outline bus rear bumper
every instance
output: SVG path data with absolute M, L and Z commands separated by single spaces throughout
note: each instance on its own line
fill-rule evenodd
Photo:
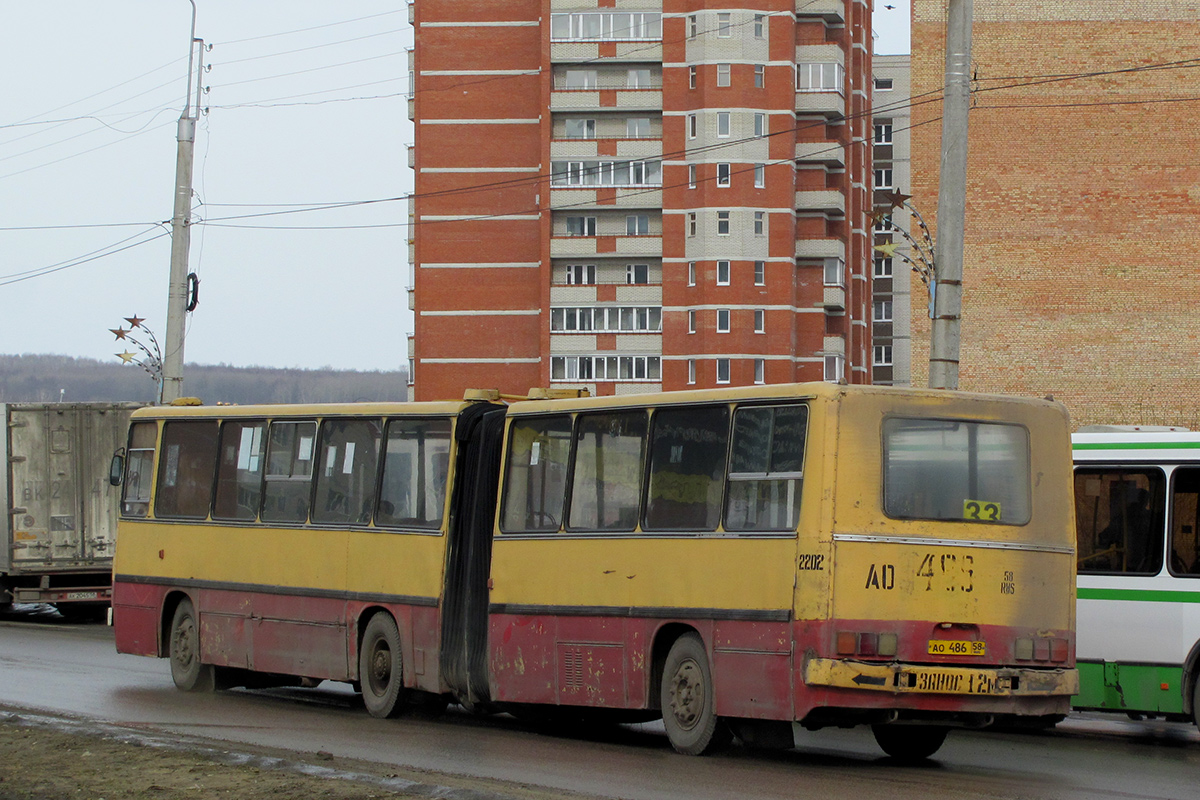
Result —
M 802 674 L 808 686 L 886 692 L 895 695 L 911 694 L 964 695 L 980 697 L 1067 697 L 1078 694 L 1080 688 L 1078 671 L 1074 669 L 978 668 L 962 666 L 931 666 L 900 663 L 876 664 L 825 658 L 810 658 L 805 663 Z

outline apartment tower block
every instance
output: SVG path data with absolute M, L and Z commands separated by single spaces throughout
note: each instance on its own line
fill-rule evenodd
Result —
M 811 380 L 871 383 L 872 162 L 870 0 L 662 0 L 417 0 L 410 7 L 415 31 L 409 111 L 417 133 L 408 159 L 416 174 L 410 210 L 410 305 L 416 313 L 409 354 L 415 400 L 453 398 L 470 386 L 521 394 L 533 386 L 585 386 L 599 395 Z

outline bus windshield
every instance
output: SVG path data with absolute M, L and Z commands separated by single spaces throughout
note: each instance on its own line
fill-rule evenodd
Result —
M 1028 430 L 1017 425 L 950 420 L 893 417 L 885 421 L 883 428 L 884 475 L 883 479 L 884 509 L 889 517 L 907 519 L 949 520 L 1024 525 L 1030 521 L 1030 453 Z

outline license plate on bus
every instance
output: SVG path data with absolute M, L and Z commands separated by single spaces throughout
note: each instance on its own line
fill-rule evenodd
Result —
M 928 654 L 946 656 L 964 656 L 973 657 L 986 655 L 986 644 L 982 641 L 938 640 L 928 640 Z
M 64 599 L 71 600 L 94 600 L 99 599 L 99 592 L 95 591 L 73 591 L 66 594 Z

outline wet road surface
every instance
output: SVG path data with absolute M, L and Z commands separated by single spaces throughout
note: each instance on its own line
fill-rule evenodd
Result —
M 272 748 L 310 754 L 323 751 L 334 756 L 443 773 L 504 780 L 593 795 L 650 800 L 831 797 L 930 798 L 1193 798 L 1200 794 L 1200 735 L 1194 726 L 1093 715 L 1073 717 L 1050 733 L 1022 734 L 954 731 L 934 760 L 920 766 L 901 766 L 881 754 L 867 728 L 798 734 L 796 751 L 757 754 L 738 747 L 715 757 L 691 758 L 674 754 L 657 724 L 566 733 L 538 731 L 505 715 L 483 718 L 454 709 L 439 719 L 371 719 L 349 687 L 328 682 L 315 689 L 240 690 L 209 695 L 185 694 L 174 689 L 166 661 L 116 654 L 107 626 L 65 624 L 52 613 L 32 608 L 0 620 L 0 705 L 75 716 L 128 728 Z

